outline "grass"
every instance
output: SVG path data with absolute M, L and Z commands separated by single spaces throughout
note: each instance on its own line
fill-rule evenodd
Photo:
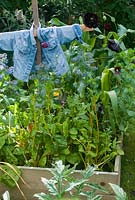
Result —
M 135 200 L 135 118 L 133 121 L 132 119 L 130 126 L 126 135 L 124 136 L 123 147 L 125 154 L 126 155 L 122 156 L 122 160 L 121 175 L 121 187 L 124 189 L 128 196 L 128 200 Z

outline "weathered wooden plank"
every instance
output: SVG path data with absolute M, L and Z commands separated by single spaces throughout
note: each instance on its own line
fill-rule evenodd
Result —
M 20 167 L 22 170 L 22 176 L 28 185 L 28 186 L 22 183 L 21 179 L 19 182 L 19 184 L 21 189 L 25 195 L 27 200 L 33 200 L 36 199 L 32 196 L 36 193 L 45 192 L 47 192 L 46 188 L 45 187 L 41 181 L 41 177 L 50 178 L 52 177 L 52 175 L 50 171 L 51 169 L 38 168 L 34 167 Z M 101 172 L 95 171 L 94 175 L 89 179 L 90 182 L 99 184 L 105 187 L 110 193 L 111 194 L 107 195 L 102 193 L 99 193 L 103 195 L 103 200 L 114 200 L 114 194 L 109 184 L 108 183 L 118 184 L 119 186 L 120 182 L 120 164 L 121 160 L 120 156 L 117 156 L 115 160 L 115 172 Z M 2 194 L 7 190 L 9 191 L 11 195 L 11 199 L 16 200 L 24 200 L 24 199 L 18 189 L 19 188 L 12 188 L 14 189 L 9 188 L 1 183 L 0 186 L 0 194 Z M 78 170 L 74 173 L 74 177 L 78 179 L 81 177 L 80 171 Z

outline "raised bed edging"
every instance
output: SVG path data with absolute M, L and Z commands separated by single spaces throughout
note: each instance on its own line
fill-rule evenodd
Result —
M 45 168 L 31 167 L 19 167 L 22 171 L 22 177 L 28 185 L 28 186 L 23 183 L 22 183 L 21 179 L 18 183 L 26 198 L 25 200 L 34 200 L 38 199 L 33 197 L 33 196 L 35 193 L 46 192 L 48 192 L 47 191 L 45 187 L 41 181 L 41 177 L 50 178 L 51 178 L 52 174 L 51 175 L 50 169 Z M 114 171 L 115 172 L 103 172 L 95 171 L 94 175 L 90 178 L 90 182 L 99 184 L 103 186 L 108 190 L 110 191 L 110 194 L 108 195 L 103 194 L 103 200 L 114 200 L 114 194 L 111 188 L 108 183 L 112 183 L 115 184 L 120 185 L 120 181 L 121 163 L 121 156 L 117 156 L 115 160 Z M 24 200 L 24 198 L 18 189 L 19 188 L 9 188 L 3 184 L 1 182 L 0 184 L 0 192 L 1 196 L 7 189 L 9 191 L 11 198 L 11 200 Z M 74 177 L 79 178 L 80 175 L 80 171 L 78 170 L 74 173 Z

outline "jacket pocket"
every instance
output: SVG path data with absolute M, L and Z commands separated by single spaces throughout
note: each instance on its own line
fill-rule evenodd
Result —
M 55 40 L 51 40 L 49 41 L 48 50 L 52 50 L 57 47 L 57 42 Z
M 19 53 L 22 54 L 28 54 L 30 51 L 30 41 L 29 40 L 31 39 L 29 39 L 27 34 L 20 34 L 22 35 L 18 35 L 16 38 L 16 48 L 17 48 Z

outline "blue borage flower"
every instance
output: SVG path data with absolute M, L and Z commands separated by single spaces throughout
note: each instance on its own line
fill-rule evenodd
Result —
M 0 82 L 3 78 L 3 75 L 0 75 Z
M 8 68 L 7 72 L 9 75 L 14 73 L 13 72 L 14 67 L 12 66 Z

